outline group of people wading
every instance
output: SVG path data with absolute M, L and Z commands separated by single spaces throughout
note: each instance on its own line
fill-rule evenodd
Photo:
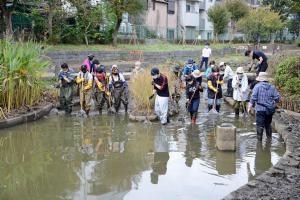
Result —
M 270 140 L 272 136 L 272 131 L 271 124 L 276 105 L 280 99 L 278 92 L 274 86 L 270 84 L 268 75 L 265 71 L 268 69 L 267 58 L 263 52 L 257 51 L 246 51 L 245 56 L 250 56 L 253 60 L 258 59 L 258 64 L 256 68 L 256 80 L 249 83 L 248 78 L 243 67 L 237 67 L 235 73 L 227 63 L 222 62 L 217 65 L 213 60 L 209 62 L 209 57 L 212 55 L 208 43 L 203 50 L 201 63 L 197 66 L 193 59 L 188 59 L 186 66 L 182 69 L 179 65 L 174 66 L 173 70 L 175 78 L 175 88 L 174 93 L 170 95 L 167 75 L 161 74 L 158 67 L 151 68 L 153 92 L 149 99 L 155 98 L 155 112 L 159 119 L 162 125 L 169 123 L 168 109 L 170 96 L 178 104 L 181 97 L 181 89 L 185 89 L 186 101 L 186 108 L 190 114 L 191 124 L 196 124 L 197 120 L 198 109 L 200 104 L 200 94 L 205 91 L 202 82 L 205 77 L 207 81 L 207 108 L 208 112 L 213 111 L 219 114 L 221 107 L 221 100 L 223 96 L 222 86 L 227 82 L 227 89 L 225 95 L 234 99 L 234 112 L 237 118 L 240 113 L 249 113 L 251 108 L 255 107 L 256 113 L 257 139 L 261 141 L 264 129 L 266 129 L 266 135 Z M 105 103 L 110 110 L 113 106 L 116 112 L 118 112 L 122 102 L 126 113 L 128 109 L 128 85 L 123 75 L 119 70 L 117 65 L 112 65 L 110 73 L 106 72 L 105 66 L 101 65 L 98 60 L 94 60 L 94 55 L 89 55 L 80 69 L 80 72 L 75 76 L 66 63 L 61 65 L 61 71 L 58 76 L 60 83 L 60 103 L 67 113 L 72 113 L 72 88 L 74 83 L 78 84 L 79 90 L 81 107 L 88 116 L 91 106 L 91 100 L 93 97 L 101 114 Z M 140 62 L 136 62 L 135 68 L 132 73 L 137 74 L 142 70 Z M 205 69 L 202 73 L 202 66 L 205 62 Z
M 60 106 L 64 109 L 66 113 L 70 114 L 72 111 L 72 102 L 73 94 L 72 96 L 73 87 L 75 83 L 78 85 L 80 100 L 80 106 L 87 116 L 90 113 L 92 97 L 96 103 L 97 109 L 101 115 L 103 109 L 106 103 L 108 111 L 113 107 L 115 112 L 118 112 L 122 103 L 124 106 L 125 112 L 127 112 L 128 106 L 128 86 L 123 74 L 119 72 L 117 65 L 112 65 L 110 73 L 106 72 L 105 66 L 100 64 L 99 60 L 94 59 L 94 55 L 89 55 L 80 68 L 80 72 L 76 74 L 70 69 L 66 63 L 62 64 L 60 73 L 58 75 L 60 91 Z

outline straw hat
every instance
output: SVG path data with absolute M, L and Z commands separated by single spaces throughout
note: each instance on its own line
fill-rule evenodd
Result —
M 224 62 L 220 62 L 219 66 L 224 66 L 226 64 Z
M 141 62 L 140 61 L 136 61 L 135 64 L 135 66 L 141 66 Z
M 257 78 L 255 79 L 260 82 L 269 81 L 268 73 L 266 72 L 260 72 Z
M 201 72 L 199 70 L 195 70 L 192 74 L 194 78 L 199 78 L 201 76 Z
M 243 67 L 238 67 L 236 71 L 237 74 L 243 74 L 244 72 Z

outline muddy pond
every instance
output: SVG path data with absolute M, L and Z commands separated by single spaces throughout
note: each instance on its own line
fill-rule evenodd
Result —
M 206 104 L 201 104 L 198 119 L 196 126 L 191 126 L 188 114 L 183 111 L 177 116 L 172 118 L 170 123 L 166 126 L 161 126 L 158 122 L 148 123 L 130 122 L 124 112 L 117 116 L 103 114 L 84 119 L 73 116 L 49 116 L 36 122 L 21 125 L 0 131 L 0 200 L 30 200 L 37 199 L 46 200 L 63 199 L 86 200 L 116 200 L 120 199 L 129 200 L 184 200 L 219 199 L 243 185 L 268 169 L 282 157 L 285 151 L 284 145 L 278 134 L 274 133 L 272 143 L 257 143 L 256 139 L 254 118 L 235 118 L 232 108 L 223 103 L 220 116 L 208 115 L 206 111 Z M 237 152 L 222 152 L 215 149 L 215 126 L 226 122 L 234 124 L 237 128 Z

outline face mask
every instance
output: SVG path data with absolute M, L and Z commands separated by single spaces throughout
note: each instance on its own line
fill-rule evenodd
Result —
M 205 48 L 208 48 L 207 44 L 206 46 L 205 44 Z
M 191 85 L 193 82 L 194 81 L 190 81 L 187 83 Z
M 84 73 L 88 72 L 87 71 L 87 69 L 82 69 L 81 71 Z
M 238 74 L 238 78 L 241 79 L 243 78 L 243 74 Z
M 160 76 L 158 75 L 153 75 L 152 78 L 154 79 L 156 79 Z
M 68 70 L 68 68 L 63 68 L 63 72 L 67 72 Z
M 192 67 L 192 64 L 188 64 L 189 67 Z

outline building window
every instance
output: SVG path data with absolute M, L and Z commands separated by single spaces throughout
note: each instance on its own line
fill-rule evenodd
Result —
M 167 38 L 169 41 L 173 41 L 175 38 L 175 30 L 173 29 L 168 29 L 167 32 Z
M 151 0 L 153 1 L 153 7 L 152 7 L 154 11 L 155 9 L 155 0 Z
M 168 14 L 175 14 L 175 0 L 168 0 L 168 7 L 167 5 L 168 9 Z
M 187 4 L 186 7 L 186 12 L 191 12 L 191 5 Z
M 191 14 L 191 12 L 195 13 L 196 11 L 194 3 L 190 2 L 187 2 L 186 5 L 186 12 L 190 12 Z

